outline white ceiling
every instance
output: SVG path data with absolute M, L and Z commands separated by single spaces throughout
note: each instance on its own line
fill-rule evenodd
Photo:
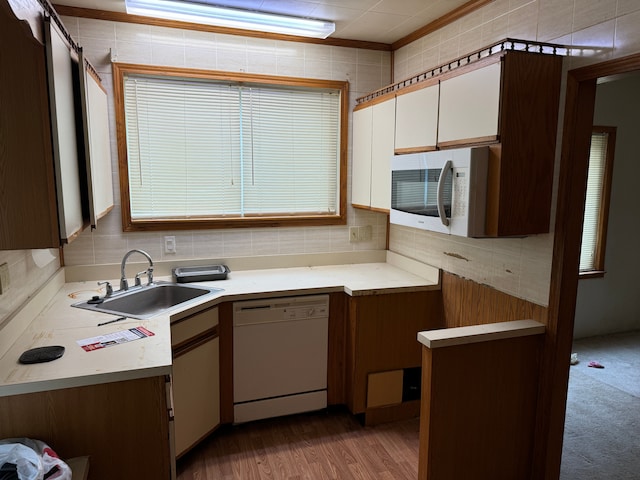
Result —
M 400 39 L 465 4 L 469 0 L 234 0 L 199 0 L 203 2 L 208 2 L 226 6 L 334 21 L 337 29 L 330 37 L 390 44 Z M 125 12 L 124 0 L 53 0 L 55 4 L 121 12 Z

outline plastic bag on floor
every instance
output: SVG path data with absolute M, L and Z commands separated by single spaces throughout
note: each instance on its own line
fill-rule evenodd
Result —
M 71 470 L 67 464 L 61 460 L 53 450 L 45 443 L 39 440 L 35 440 L 26 438 L 14 438 L 8 439 L 0 440 L 0 466 L 7 464 L 16 465 L 17 477 L 20 480 L 71 480 L 72 476 Z

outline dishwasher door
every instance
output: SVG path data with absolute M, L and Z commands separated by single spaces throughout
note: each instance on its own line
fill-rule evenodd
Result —
M 326 408 L 328 337 L 328 295 L 308 296 L 261 300 L 234 303 L 233 357 L 234 387 L 234 421 L 238 423 L 251 420 Z

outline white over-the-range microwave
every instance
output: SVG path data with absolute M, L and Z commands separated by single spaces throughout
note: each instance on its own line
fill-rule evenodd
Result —
M 393 156 L 391 163 L 391 200 L 390 223 L 443 233 L 467 237 L 481 237 L 485 235 L 487 180 L 489 157 L 489 150 L 487 146 L 464 148 Z

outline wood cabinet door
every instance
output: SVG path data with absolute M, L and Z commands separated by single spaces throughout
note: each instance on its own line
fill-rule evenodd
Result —
M 220 424 L 220 394 L 219 347 L 219 338 L 207 338 L 201 343 L 181 354 L 176 355 L 173 362 L 173 396 L 175 443 L 176 456 L 179 457 L 200 441 Z
M 438 146 L 448 146 L 496 140 L 500 132 L 499 116 L 500 110 L 501 76 L 502 63 L 498 62 L 440 81 L 440 98 L 438 128 Z
M 0 249 L 5 250 L 58 247 L 59 242 L 54 173 L 53 168 L 44 47 L 33 36 L 27 24 L 17 20 L 8 2 L 0 2 L 0 42 L 2 50 L 0 57 Z
M 395 154 L 434 150 L 437 142 L 439 87 L 439 83 L 397 96 L 396 101 L 395 134 Z
M 372 134 L 372 107 L 367 107 L 353 112 L 353 129 L 352 168 L 352 196 L 351 201 L 353 205 L 368 207 L 370 206 L 371 192 L 371 154 L 372 148 L 371 144 Z
M 371 200 L 370 205 L 373 209 L 389 211 L 391 203 L 391 181 L 390 162 L 394 154 L 395 124 L 395 97 L 377 104 L 372 107 L 372 117 L 371 164 Z

